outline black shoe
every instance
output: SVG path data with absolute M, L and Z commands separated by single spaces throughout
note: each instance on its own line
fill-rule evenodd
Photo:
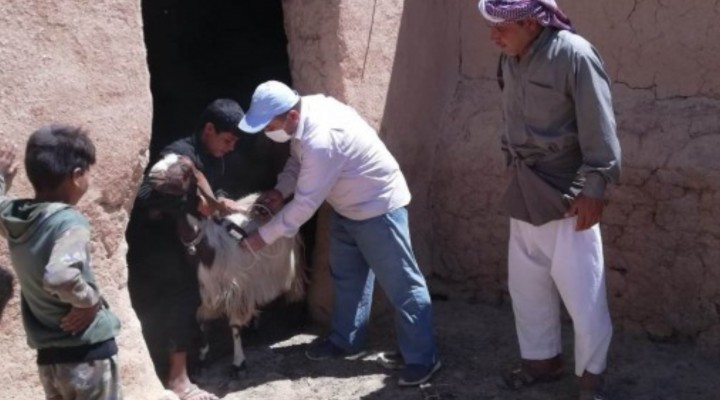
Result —
M 416 386 L 424 383 L 430 380 L 434 374 L 436 372 L 440 369 L 442 365 L 440 361 L 436 361 L 432 366 L 426 366 L 415 364 L 407 364 L 401 372 L 400 372 L 398 384 L 401 386 Z
M 348 351 L 334 344 L 333 342 L 326 338 L 315 342 L 309 345 L 305 353 L 306 357 L 311 360 L 318 361 L 330 359 L 336 359 L 341 358 L 351 360 L 355 360 L 362 357 L 367 353 L 364 351 Z

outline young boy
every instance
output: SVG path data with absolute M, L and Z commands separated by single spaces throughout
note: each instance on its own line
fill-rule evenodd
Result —
M 86 192 L 90 181 L 90 168 L 95 162 L 95 147 L 85 132 L 78 128 L 51 124 L 41 128 L 32 134 L 27 143 L 25 165 L 28 178 L 35 191 L 35 198 L 11 200 L 4 194 L 15 173 L 15 148 L 7 144 L 0 145 L 0 234 L 7 239 L 11 259 L 21 290 L 21 312 L 29 346 L 36 349 L 40 377 L 47 399 L 94 399 L 113 400 L 121 398 L 116 355 L 117 347 L 114 338 L 119 330 L 119 320 L 108 308 L 99 293 L 90 266 L 90 227 L 85 217 L 74 207 Z
M 144 338 L 149 350 L 157 375 L 166 387 L 182 399 L 193 400 L 216 400 L 217 396 L 202 389 L 191 382 L 188 373 L 188 355 L 194 337 L 198 331 L 196 316 L 200 301 L 196 268 L 187 261 L 187 251 L 178 238 L 176 231 L 176 215 L 186 208 L 186 199 L 153 191 L 147 174 L 138 191 L 126 232 L 128 273 L 128 288 L 132 305 L 141 324 Z M 219 201 L 232 209 L 232 202 L 228 199 L 250 185 L 242 170 L 248 166 L 241 157 L 232 157 L 236 145 L 241 139 L 241 131 L 236 127 L 244 115 L 241 105 L 230 99 L 216 99 L 206 107 L 194 132 L 187 137 L 174 141 L 160 151 L 159 159 L 171 153 L 188 157 L 205 176 Z

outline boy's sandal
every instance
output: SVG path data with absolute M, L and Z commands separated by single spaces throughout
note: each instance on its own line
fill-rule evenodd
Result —
M 553 372 L 545 373 L 537 375 L 532 374 L 522 367 L 518 367 L 509 371 L 502 376 L 501 386 L 506 389 L 513 390 L 519 390 L 539 383 L 543 383 L 555 381 L 561 378 L 562 374 L 562 369 L 559 369 Z
M 196 384 L 192 384 L 181 394 L 179 396 L 180 400 L 218 400 L 219 398 L 213 394 L 204 390 L 200 389 Z

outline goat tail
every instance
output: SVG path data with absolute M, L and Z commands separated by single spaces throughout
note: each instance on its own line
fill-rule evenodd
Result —
M 300 268 L 296 273 L 296 275 L 293 280 L 290 289 L 286 294 L 286 299 L 292 303 L 302 301 L 305 297 L 305 287 L 306 285 L 304 268 Z

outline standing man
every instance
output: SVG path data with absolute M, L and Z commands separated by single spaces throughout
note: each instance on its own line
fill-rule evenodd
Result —
M 497 74 L 502 88 L 503 108 L 506 126 L 503 143 L 513 170 L 513 179 L 502 201 L 510 218 L 509 260 L 509 283 L 522 359 L 521 367 L 506 374 L 504 381 L 512 389 L 558 378 L 562 372 L 560 305 L 561 298 L 573 320 L 575 335 L 575 373 L 580 379 L 580 400 L 603 400 L 601 375 L 605 369 L 612 328 L 607 304 L 601 236 L 598 224 L 603 210 L 606 184 L 618 181 L 620 168 L 620 148 L 617 138 L 608 78 L 599 55 L 593 46 L 573 31 L 570 21 L 552 0 L 480 0 L 480 12 L 491 24 L 491 39 L 503 52 Z
M 404 177 L 396 161 L 375 132 L 352 108 L 324 95 L 301 96 L 285 85 L 276 81 L 269 81 L 259 85 L 252 97 L 250 109 L 239 125 L 242 130 L 253 134 L 263 130 L 270 139 L 279 142 L 291 141 L 291 154 L 274 190 L 264 193 L 258 201 L 277 213 L 272 220 L 248 237 L 243 243 L 244 248 L 256 251 L 282 237 L 293 236 L 326 199 L 333 208 L 330 230 L 330 260 L 334 289 L 334 301 L 330 335 L 307 350 L 306 355 L 311 361 L 331 358 L 356 358 L 362 355 L 370 312 L 375 276 L 386 293 L 396 312 L 396 334 L 405 365 L 400 373 L 399 385 L 414 386 L 428 381 L 441 365 L 436 353 L 433 335 L 431 302 L 425 280 L 416 262 L 411 246 L 407 209 L 411 196 Z M 291 196 L 292 200 L 283 207 L 283 202 Z
M 190 382 L 187 370 L 187 354 L 190 343 L 197 330 L 196 311 L 200 304 L 197 271 L 186 259 L 186 250 L 178 238 L 175 226 L 176 217 L 187 210 L 188 206 L 184 197 L 163 194 L 153 190 L 146 175 L 137 195 L 126 234 L 128 246 L 128 287 L 132 305 L 141 323 L 143 335 L 149 350 L 156 372 L 166 388 L 177 394 L 179 398 L 190 400 L 215 400 L 218 396 L 205 392 Z M 238 165 L 226 165 L 225 156 L 233 150 L 240 134 L 237 126 L 244 114 L 238 103 L 229 99 L 218 99 L 207 106 L 201 117 L 199 126 L 195 133 L 172 143 L 161 151 L 160 159 L 169 154 L 186 155 L 205 176 L 218 199 L 227 207 L 232 209 L 233 203 L 226 195 L 235 189 L 225 185 L 230 181 L 224 177 Z

